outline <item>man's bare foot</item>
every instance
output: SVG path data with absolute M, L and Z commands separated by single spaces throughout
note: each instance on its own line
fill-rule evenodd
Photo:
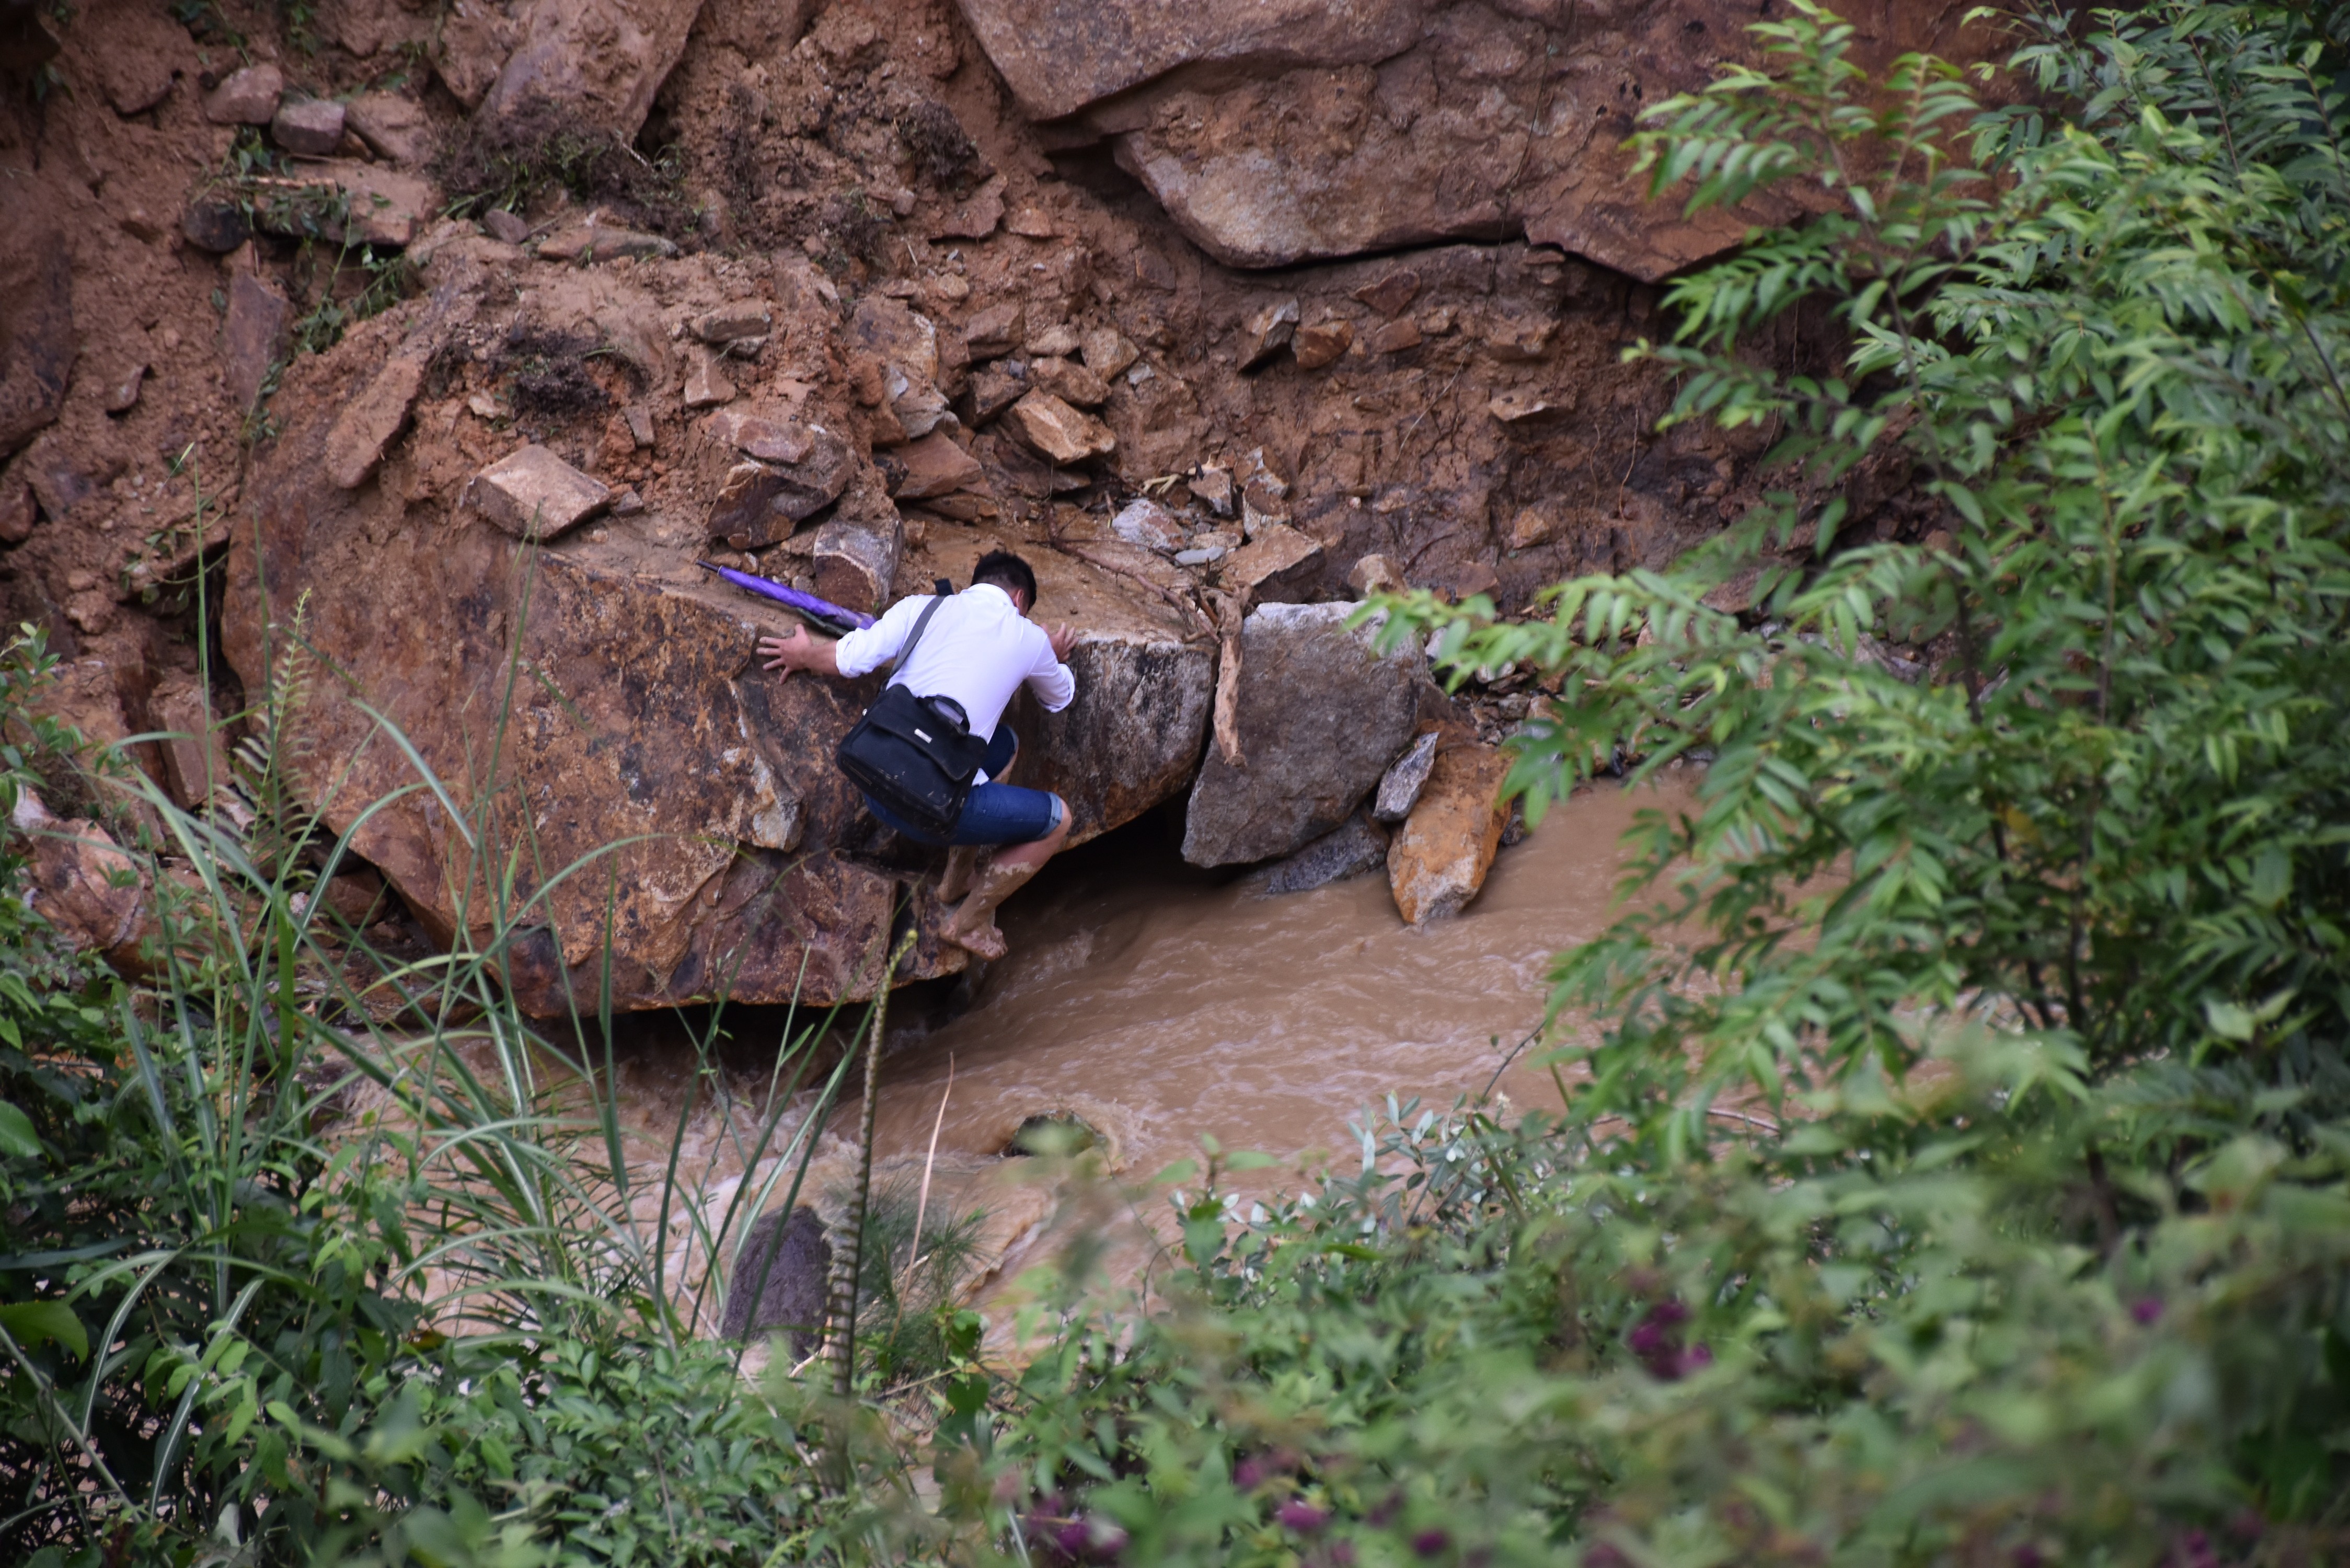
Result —
M 959 903 L 971 890 L 976 873 L 979 850 L 976 846 L 958 846 L 951 849 L 937 891 L 938 897 L 942 903 Z
M 1008 950 L 1005 940 L 992 919 L 988 922 L 975 929 L 964 930 L 958 922 L 951 922 L 943 933 L 946 940 L 962 947 L 977 957 L 989 961 L 1001 960 Z

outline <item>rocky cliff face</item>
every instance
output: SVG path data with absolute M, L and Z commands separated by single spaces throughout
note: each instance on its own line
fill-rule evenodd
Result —
M 1755 489 L 1758 445 L 1688 427 L 1655 433 L 1669 389 L 1619 350 L 1654 325 L 1659 279 L 1732 243 L 1739 225 L 1641 201 L 1619 146 L 1639 108 L 1750 55 L 1751 7 L 1690 0 L 1101 4 L 1087 0 L 329 0 L 298 36 L 273 10 L 224 1 L 185 26 L 122 0 L 56 20 L 13 5 L 0 141 L 13 217 L 0 246 L 0 593 L 110 696 L 101 732 L 162 729 L 299 690 L 284 768 L 437 940 L 519 921 L 511 980 L 535 1009 L 600 984 L 608 938 L 618 1004 L 864 995 L 899 899 L 924 927 L 910 974 L 951 971 L 922 856 L 863 815 L 828 759 L 869 691 L 764 675 L 752 645 L 789 618 L 700 571 L 716 559 L 873 610 L 1003 544 L 1036 564 L 1047 617 L 1078 623 L 1079 701 L 1061 716 L 1015 705 L 1026 783 L 1063 792 L 1087 837 L 1189 792 L 1203 862 L 1284 855 L 1338 824 L 1417 734 L 1492 742 L 1508 707 L 1457 713 L 1401 675 L 1364 747 L 1331 748 L 1326 701 L 1276 677 L 1353 655 L 1337 618 L 1259 612 L 1398 582 L 1517 603 L 1567 572 L 1660 564 L 1718 528 Z M 1865 53 L 1981 50 L 1959 5 L 1856 8 Z M 141 755 L 191 805 L 208 789 L 160 744 Z M 1326 622 L 1330 648 L 1290 648 L 1272 628 Z

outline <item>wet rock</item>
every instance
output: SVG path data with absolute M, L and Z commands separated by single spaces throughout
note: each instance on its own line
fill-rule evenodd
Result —
M 1390 885 L 1399 910 L 1414 926 L 1458 914 L 1481 888 L 1498 849 L 1506 815 L 1498 804 L 1498 793 L 1510 767 L 1508 757 L 1490 747 L 1463 745 L 1440 754 L 1419 801 L 1390 846 L 1388 860 Z
M 789 1332 L 791 1355 L 796 1360 L 810 1355 L 820 1339 L 826 1316 L 831 1251 L 823 1220 L 812 1208 L 804 1205 L 763 1215 L 751 1226 L 731 1279 L 720 1331 L 722 1338 L 741 1339 L 778 1328 Z
M 325 441 L 325 460 L 328 479 L 340 489 L 354 489 L 368 480 L 388 447 L 407 423 L 411 407 L 422 383 L 427 365 L 420 356 L 395 353 L 338 416 Z
M 923 500 L 984 486 L 984 467 L 943 432 L 935 432 L 877 458 L 891 495 L 900 501 Z
M 738 393 L 734 384 L 725 372 L 722 356 L 697 347 L 688 357 L 688 369 L 682 396 L 688 409 L 705 409 L 732 401 Z
M 1356 815 L 1343 826 L 1274 865 L 1263 877 L 1261 885 L 1263 893 L 1276 895 L 1307 891 L 1384 867 L 1388 854 L 1388 836 L 1379 826 Z
M 483 214 L 480 221 L 483 229 L 494 238 L 504 244 L 518 246 L 529 238 L 530 225 L 519 215 L 506 209 L 494 208 Z
M 375 92 L 359 94 L 344 105 L 345 125 L 377 156 L 395 164 L 418 165 L 427 161 L 435 148 L 432 121 L 421 104 L 411 99 L 396 93 Z
M 1347 582 L 1348 588 L 1360 599 L 1378 594 L 1392 594 L 1405 592 L 1407 586 L 1401 575 L 1387 556 L 1374 553 L 1359 557 L 1347 574 Z
M 206 119 L 218 125 L 269 125 L 276 115 L 284 87 L 283 74 L 276 65 L 265 63 L 241 68 L 226 77 L 206 96 L 203 108 Z
M 0 234 L 0 456 L 11 452 L 59 417 L 77 356 L 71 255 L 62 234 L 54 226 L 33 220 L 10 222 Z
M 1243 623 L 1234 719 L 1243 765 L 1211 753 L 1191 791 L 1183 848 L 1184 858 L 1201 867 L 1232 864 L 1287 855 L 1343 823 L 1408 742 L 1417 722 L 1417 651 L 1406 646 L 1382 655 L 1374 650 L 1375 627 L 1347 628 L 1354 606 L 1277 604 L 1258 607 Z
M 681 57 L 701 5 L 676 0 L 533 0 L 519 17 L 520 38 L 482 98 L 479 112 L 483 119 L 518 126 L 550 122 L 615 135 L 624 144 L 634 140 L 660 86 Z
M 1180 520 L 1159 504 L 1146 496 L 1134 499 L 1112 518 L 1111 531 L 1122 541 L 1170 556 L 1184 547 L 1185 535 Z
M 1057 463 L 1073 464 L 1114 452 L 1117 440 L 1107 425 L 1044 390 L 1031 390 L 1013 405 L 1005 417 L 1016 435 L 1037 453 Z
M 530 542 L 545 542 L 557 537 L 606 507 L 612 497 L 609 488 L 560 459 L 544 447 L 534 444 L 524 447 L 480 472 L 466 485 L 461 503 L 511 535 Z
M 1300 303 L 1295 296 L 1260 308 L 1242 327 L 1238 369 L 1244 372 L 1263 364 L 1292 340 L 1300 318 Z
M 223 335 L 224 379 L 234 404 L 239 410 L 251 409 L 258 400 L 271 373 L 283 353 L 291 315 L 290 305 L 274 286 L 249 271 L 239 268 L 230 280 Z
M 271 137 L 284 150 L 300 156 L 330 157 L 342 142 L 346 115 L 342 103 L 330 99 L 287 99 L 282 100 L 271 121 Z
M 1341 319 L 1298 328 L 1292 343 L 1293 355 L 1301 369 L 1313 370 L 1323 369 L 1343 357 L 1355 341 L 1352 324 Z
M 252 236 L 250 219 L 242 205 L 233 201 L 201 196 L 190 202 L 182 214 L 181 227 L 184 237 L 197 249 L 219 255 L 232 253 Z
M 1373 796 L 1371 815 L 1378 822 L 1392 825 L 1405 820 L 1417 804 L 1436 763 L 1440 736 L 1437 731 L 1427 732 L 1384 774 Z

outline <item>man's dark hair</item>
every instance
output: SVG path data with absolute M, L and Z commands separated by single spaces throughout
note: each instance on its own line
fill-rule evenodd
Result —
M 1025 593 L 1027 607 L 1033 609 L 1037 602 L 1037 585 L 1034 572 L 1024 560 L 1011 552 L 996 550 L 983 556 L 972 569 L 972 587 L 990 582 L 1009 592 Z

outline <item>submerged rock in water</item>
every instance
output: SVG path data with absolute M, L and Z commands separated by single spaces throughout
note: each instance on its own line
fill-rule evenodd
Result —
M 1399 909 L 1408 922 L 1416 925 L 1458 914 L 1479 892 L 1497 852 L 1506 816 L 1497 798 L 1510 759 L 1492 747 L 1461 746 L 1439 755 L 1419 800 L 1389 849 L 1390 885 Z
M 813 1209 L 803 1205 L 765 1214 L 753 1224 L 730 1283 L 721 1326 L 721 1336 L 735 1340 L 775 1329 L 788 1330 L 795 1360 L 812 1353 L 823 1331 L 831 1251 L 823 1221 Z
M 1386 864 L 1389 846 L 1386 832 L 1359 815 L 1271 867 L 1263 875 L 1262 890 L 1271 896 L 1311 890 L 1373 870 Z
M 1211 748 L 1191 794 L 1183 857 L 1200 867 L 1235 864 L 1288 855 L 1344 822 L 1410 738 L 1417 718 L 1419 670 L 1417 651 L 1407 644 L 1381 655 L 1372 647 L 1377 626 L 1347 627 L 1357 607 L 1347 603 L 1305 605 L 1264 604 L 1245 618 L 1240 641 L 1241 665 L 1235 716 L 1243 765 L 1234 765 Z

